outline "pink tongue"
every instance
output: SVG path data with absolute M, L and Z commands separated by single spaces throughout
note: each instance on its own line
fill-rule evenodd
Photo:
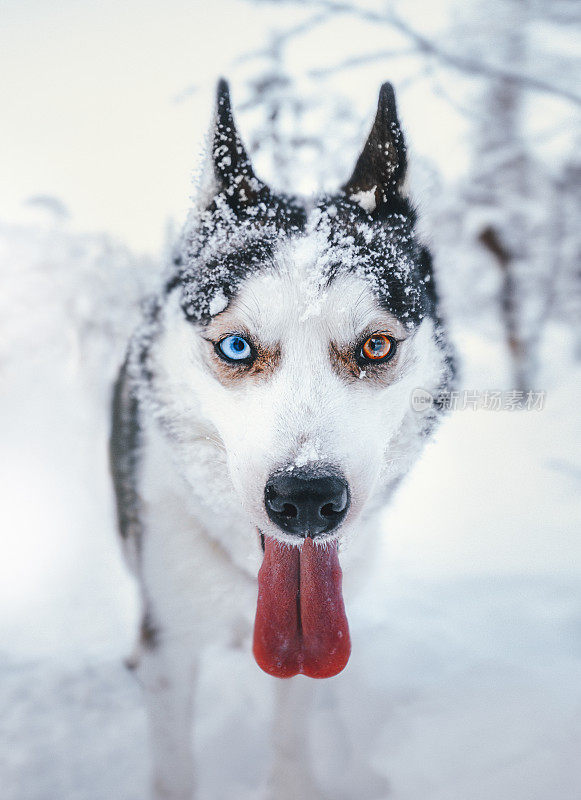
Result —
M 341 591 L 342 575 L 339 564 L 336 541 L 324 546 L 316 546 L 310 538 L 305 539 L 301 549 L 289 546 L 267 537 L 265 541 L 265 555 L 258 577 L 258 598 L 255 622 L 253 652 L 258 665 L 269 674 L 283 679 L 301 673 L 314 678 L 330 677 L 340 672 L 347 664 L 351 648 L 348 625 Z

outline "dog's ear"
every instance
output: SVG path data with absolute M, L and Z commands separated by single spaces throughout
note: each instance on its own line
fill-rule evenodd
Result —
M 397 115 L 394 89 L 390 83 L 384 83 L 380 89 L 377 113 L 370 133 L 350 179 L 341 189 L 352 199 L 357 202 L 367 211 L 371 213 L 398 195 L 404 181 L 407 167 L 406 146 Z
M 251 163 L 235 125 L 232 110 L 228 83 L 223 78 L 218 83 L 214 118 L 210 132 L 208 160 L 198 203 L 204 208 L 208 208 L 221 197 L 234 212 L 238 213 L 251 206 L 255 206 L 261 196 L 268 191 L 267 186 L 255 176 Z

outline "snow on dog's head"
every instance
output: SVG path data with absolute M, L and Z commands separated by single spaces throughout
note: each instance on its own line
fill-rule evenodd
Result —
M 434 309 L 435 295 L 430 256 L 414 235 L 415 212 L 401 191 L 406 169 L 406 153 L 390 85 L 382 86 L 376 120 L 351 178 L 339 193 L 310 203 L 275 194 L 255 176 L 233 122 L 226 85 L 220 84 L 210 158 L 210 171 L 198 207 L 185 231 L 174 277 L 167 284 L 167 300 L 160 311 L 158 340 L 148 356 L 158 377 L 158 407 L 187 460 L 195 429 L 206 428 L 223 449 L 229 479 L 242 506 L 261 532 L 290 542 L 309 534 L 326 538 L 354 529 L 356 520 L 377 502 L 414 459 L 432 415 L 417 415 L 410 408 L 410 394 L 418 386 L 434 392 L 445 382 L 448 370 L 443 333 Z M 304 497 L 307 491 L 316 494 L 314 511 Z

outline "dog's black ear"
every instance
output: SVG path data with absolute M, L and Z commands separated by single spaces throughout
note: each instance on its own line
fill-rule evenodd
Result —
M 399 194 L 405 178 L 407 165 L 406 148 L 397 113 L 394 89 L 390 83 L 384 83 L 380 90 L 376 117 L 368 138 L 350 179 L 342 188 L 345 193 L 370 213 Z
M 215 115 L 210 135 L 208 173 L 205 177 L 200 203 L 207 208 L 220 196 L 236 212 L 240 212 L 249 207 L 255 205 L 268 188 L 255 175 L 251 163 L 235 125 L 232 110 L 228 83 L 223 78 L 218 82 Z

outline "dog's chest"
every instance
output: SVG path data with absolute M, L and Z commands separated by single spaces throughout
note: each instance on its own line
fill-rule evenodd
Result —
M 156 605 L 154 613 L 163 618 L 164 627 L 170 625 L 176 633 L 183 632 L 203 640 L 228 637 L 231 629 L 251 622 L 256 600 L 256 576 L 262 558 L 256 531 L 240 516 L 236 517 L 223 508 L 210 509 L 200 498 L 205 486 L 200 486 L 197 492 L 190 487 L 180 472 L 169 443 L 152 423 L 145 432 L 146 441 L 140 475 L 140 494 L 143 506 L 143 531 L 141 561 L 143 582 Z

